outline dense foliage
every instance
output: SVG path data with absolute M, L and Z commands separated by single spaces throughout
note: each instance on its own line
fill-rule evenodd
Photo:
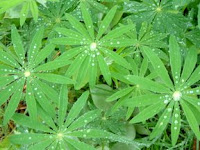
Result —
M 200 131 L 200 67 L 199 63 L 200 41 L 200 0 L 195 0 L 0 0 L 0 149 L 19 150 L 43 150 L 47 149 L 64 150 L 125 150 L 148 149 L 199 149 Z

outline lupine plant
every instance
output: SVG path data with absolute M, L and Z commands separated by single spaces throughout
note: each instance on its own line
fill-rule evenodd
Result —
M 62 0 L 0 0 L 0 149 L 19 150 L 105 150 L 174 149 L 200 149 L 200 140 L 200 64 L 199 58 L 200 38 L 200 2 L 195 0 Z

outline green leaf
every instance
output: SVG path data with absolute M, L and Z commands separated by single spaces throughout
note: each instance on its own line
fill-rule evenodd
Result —
M 143 76 L 144 77 L 147 71 L 148 67 L 148 60 L 145 56 L 140 67 L 139 76 Z
M 82 142 L 73 140 L 69 138 L 68 137 L 66 141 L 70 143 L 69 144 L 73 145 L 77 150 L 96 150 L 96 149 L 89 145 Z
M 52 130 L 56 131 L 57 130 L 57 126 L 56 126 L 54 121 L 51 116 L 52 115 L 47 112 L 49 111 L 45 111 L 39 106 L 37 106 L 39 117 L 39 118 L 43 120 L 44 123 L 45 121 L 45 125 L 44 126 L 50 130 L 49 127 L 53 129 Z M 54 119 L 56 115 L 54 115 L 53 117 Z M 44 99 L 45 102 L 48 100 Z M 54 110 L 52 111 L 55 111 L 55 107 Z
M 172 117 L 171 131 L 171 135 L 172 145 L 175 146 L 177 142 L 179 136 L 181 125 L 181 119 L 180 112 L 179 103 L 177 102 L 175 102 L 174 109 Z
M 95 86 L 97 78 L 97 71 L 98 67 L 97 60 L 96 59 L 92 59 L 94 60 L 93 63 L 92 67 L 89 69 L 89 84 L 90 88 L 93 88 Z
M 1 1 L 0 6 L 0 14 L 1 14 L 8 10 L 9 9 L 18 5 L 25 1 L 26 0 L 14 0 L 16 1 L 10 0 L 4 0 L 6 1 Z
M 189 103 L 190 104 L 194 106 L 195 108 L 196 106 L 196 108 L 199 112 L 200 114 L 200 106 L 199 108 L 200 103 L 200 99 L 194 97 L 188 96 L 183 96 L 183 99 Z M 190 94 L 196 94 L 195 90 L 191 90 L 188 92 L 192 92 L 190 91 L 194 92 Z M 199 90 L 199 87 L 198 88 Z M 196 91 L 197 91 L 197 90 L 196 89 Z
M 163 63 L 160 59 L 151 49 L 147 47 L 143 47 L 143 50 L 145 54 L 146 54 L 154 68 L 157 73 L 162 80 L 169 88 L 173 89 L 173 85 L 171 80 L 168 74 L 168 72 Z
M 32 1 L 34 0 L 30 1 L 29 2 L 30 8 L 34 21 L 37 22 L 38 18 L 38 7 L 36 1 Z
M 131 118 L 130 123 L 135 123 L 144 121 L 152 117 L 161 111 L 165 106 L 163 102 L 156 102 L 158 103 L 154 103 L 154 104 L 149 106 L 143 110 L 137 115 L 132 119 Z
M 42 134 L 36 133 L 26 133 L 22 134 L 18 134 L 10 136 L 10 138 L 9 138 L 12 143 L 19 144 L 24 144 L 22 145 L 26 144 L 30 144 L 39 142 L 44 141 L 47 139 L 49 139 L 49 135 Z
M 38 53 L 42 43 L 42 40 L 44 31 L 44 27 L 43 26 L 38 29 L 36 29 L 36 32 L 32 39 L 28 53 L 28 58 L 29 66 L 32 66 L 33 65 L 33 61 L 34 61 Z
M 52 53 L 55 48 L 55 45 L 51 44 L 46 45 L 40 52 L 39 51 L 34 61 L 34 66 L 33 67 L 37 66 L 39 64 Z
M 90 37 L 87 31 L 83 25 L 82 23 L 81 23 L 75 18 L 71 15 L 69 14 L 67 14 L 65 15 L 67 19 L 70 23 L 73 28 L 74 26 L 75 31 L 76 30 L 81 34 L 88 38 L 90 38 Z
M 31 150 L 37 150 L 38 149 L 43 150 L 50 146 L 54 140 L 52 139 L 46 139 L 48 140 L 44 140 L 40 142 L 30 146 L 28 149 Z
M 74 60 L 66 72 L 67 77 L 68 76 L 71 76 L 79 70 L 83 62 L 87 55 L 82 56 L 82 54 L 79 54 Z
M 146 78 L 133 75 L 129 75 L 125 77 L 127 78 L 126 79 L 131 82 L 131 83 L 136 85 L 144 89 L 149 90 L 153 92 L 165 93 L 170 92 L 170 90 L 162 84 L 160 83 L 158 83 Z
M 15 52 L 18 57 L 18 60 L 19 58 L 21 64 L 23 64 L 24 59 L 25 57 L 25 53 L 22 42 L 21 38 L 15 26 L 14 25 L 12 26 L 11 35 L 12 41 Z
M 185 115 L 190 126 L 196 136 L 198 140 L 200 140 L 200 136 L 199 125 L 195 117 L 195 116 L 192 111 L 188 105 L 185 101 L 180 101 L 182 107 Z
M 15 80 L 15 77 L 13 76 L 3 76 L 1 77 L 0 75 L 0 88 L 5 88 L 5 86 L 6 86 Z
M 52 100 L 54 100 L 55 104 L 57 101 L 56 101 L 58 97 L 58 95 L 57 91 L 56 91 L 47 84 L 43 82 L 42 82 L 39 80 L 34 80 L 39 87 L 40 87 L 40 91 L 42 92 Z
M 54 133 L 54 131 L 53 131 L 43 124 L 39 122 L 34 122 L 33 124 L 33 121 L 31 121 L 30 117 L 27 116 L 23 114 L 17 113 L 15 113 L 12 118 L 12 119 L 15 123 L 20 125 L 23 126 L 37 130 L 50 133 Z
M 189 49 L 187 55 L 185 59 L 185 63 L 184 64 L 182 73 L 181 78 L 181 80 L 186 81 L 192 73 L 194 69 L 197 62 L 197 51 L 195 47 L 193 47 Z
M 0 101 L 0 106 L 7 101 L 12 94 L 16 91 L 20 83 L 21 84 L 20 82 L 19 82 L 14 82 L 12 83 L 5 88 L 5 89 L 0 91 L 1 98 Z
M 119 136 L 112 133 L 108 132 L 104 130 L 96 129 L 85 129 L 87 130 L 75 131 L 70 133 L 70 135 L 79 137 L 84 138 L 103 138 L 108 139 L 114 141 L 120 142 L 128 144 L 135 144 L 137 148 L 137 142 L 135 142 L 123 136 Z
M 114 6 L 107 14 L 102 21 L 100 25 L 98 33 L 96 38 L 97 40 L 101 38 L 101 36 L 105 33 L 114 17 L 117 10 L 117 6 Z
M 197 15 L 198 19 L 198 28 L 200 28 L 200 3 L 198 6 L 198 17 Z
M 82 34 L 73 30 L 65 28 L 58 27 L 56 28 L 55 29 L 56 32 L 57 30 L 58 34 L 66 35 L 64 36 L 70 37 L 74 39 L 79 39 L 77 40 L 85 38 L 84 37 Z
M 179 46 L 175 37 L 174 36 L 170 36 L 169 43 L 169 47 L 170 61 L 171 69 L 173 78 L 175 85 L 179 82 L 181 69 L 181 55 Z
M 136 96 L 128 99 L 125 99 L 124 103 L 123 101 L 123 105 L 130 107 L 137 107 L 146 106 L 156 103 L 163 100 L 160 98 L 162 96 L 159 94 L 145 94 L 147 95 Z M 164 101 L 163 102 L 164 104 Z
M 100 40 L 102 46 L 107 47 L 116 47 L 116 48 L 120 47 L 124 47 L 131 46 L 135 44 L 136 44 L 137 41 L 134 39 L 121 38 L 119 39 L 114 39 L 104 40 Z
M 22 80 L 17 82 L 19 82 L 19 85 L 15 85 L 18 87 L 16 87 L 17 91 L 15 91 L 10 100 L 5 112 L 4 117 L 3 124 L 6 125 L 14 114 L 15 111 L 20 101 L 22 96 L 22 92 L 24 83 L 24 80 L 20 79 Z
M 49 73 L 34 73 L 34 75 L 35 75 L 39 78 L 49 82 L 60 84 L 75 84 L 73 83 L 75 82 L 67 77 L 60 75 Z
M 170 103 L 162 114 L 157 123 L 155 127 L 150 135 L 150 139 L 152 139 L 156 137 L 156 136 L 160 136 L 163 132 L 167 126 L 167 125 L 169 122 L 171 118 L 172 108 L 173 110 L 174 101 L 171 101 Z
M 63 53 L 63 54 L 56 59 L 56 61 L 60 60 L 58 61 L 63 61 L 68 60 L 81 53 L 85 50 L 84 48 L 80 47 L 74 47 L 76 48 L 72 48 Z
M 74 120 L 75 119 L 77 118 L 80 112 L 83 108 L 85 105 L 89 95 L 89 92 L 87 91 L 83 93 L 74 104 L 69 113 L 66 119 L 65 126 L 69 126 Z
M 101 114 L 100 110 L 94 110 L 90 111 L 86 113 L 81 116 L 71 124 L 68 128 L 69 132 L 70 131 L 77 129 L 81 127 L 83 127 L 92 121 L 96 118 L 100 116 Z
M 100 54 L 101 55 L 97 55 L 97 58 L 98 62 L 101 72 L 104 77 L 106 81 L 110 86 L 111 82 L 111 75 L 109 69 L 109 68 L 106 63 L 102 55 Z
M 88 81 L 89 80 L 88 75 L 88 71 L 90 68 L 91 66 L 92 68 L 91 64 L 91 57 L 87 56 L 86 57 L 81 65 L 81 66 L 78 72 L 79 75 L 78 75 L 76 80 L 75 89 L 79 89 L 85 85 Z
M 71 61 L 69 60 L 57 60 L 56 58 L 56 60 L 45 63 L 41 65 L 40 65 L 34 69 L 35 72 L 44 71 L 56 70 L 56 69 L 69 65 L 67 64 L 71 64 Z
M 62 85 L 60 91 L 59 97 L 58 110 L 58 122 L 60 128 L 64 122 L 66 116 L 68 101 L 68 90 L 66 85 Z
M 93 24 L 92 19 L 89 12 L 88 13 L 88 9 L 86 7 L 84 2 L 81 2 L 80 6 L 81 8 L 82 16 L 84 20 L 85 26 L 86 24 L 87 31 L 88 31 L 90 35 L 92 40 L 94 40 L 94 28 Z
M 16 60 L 12 57 L 13 56 L 9 54 L 9 53 L 2 50 L 0 50 L 0 61 L 15 68 L 19 68 L 20 66 Z
M 22 25 L 24 24 L 29 12 L 29 3 L 27 2 L 23 4 L 20 14 L 20 26 L 24 26 Z
M 120 37 L 126 33 L 133 29 L 134 26 L 132 25 L 128 25 L 124 26 L 118 27 L 109 32 L 107 33 L 109 34 L 107 34 L 101 38 L 101 42 L 102 41 L 108 40 Z
M 30 83 L 29 84 L 29 80 L 27 83 L 26 92 L 26 99 L 27 109 L 29 113 L 29 115 L 31 119 L 32 120 L 36 121 L 37 119 L 37 111 L 36 102 L 32 87 Z
M 106 101 L 113 101 L 118 99 L 128 94 L 133 91 L 134 88 L 133 87 L 129 87 L 118 91 L 106 99 Z
M 55 38 L 51 40 L 51 44 L 52 43 L 59 45 L 82 45 L 82 42 L 83 44 L 87 44 L 89 43 L 83 43 L 84 42 L 82 39 L 76 39 L 69 37 L 61 37 L 59 38 Z
M 0 71 L 1 69 L 0 73 L 1 77 L 3 75 L 7 75 L 12 73 L 10 72 L 14 73 L 16 73 L 20 72 L 14 69 L 14 68 L 7 65 L 0 64 Z
M 115 61 L 115 63 L 119 64 L 120 65 L 125 68 L 130 69 L 131 69 L 131 67 L 129 63 L 121 56 L 115 52 L 114 52 L 111 50 L 105 48 L 100 50 L 102 51 L 102 52 L 109 57 Z
M 200 73 L 200 65 L 197 67 L 196 68 L 190 77 L 186 82 L 187 83 L 183 84 L 183 86 L 187 85 L 189 87 L 200 80 L 199 71 Z

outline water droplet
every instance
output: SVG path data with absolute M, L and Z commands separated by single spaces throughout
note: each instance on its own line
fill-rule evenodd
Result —
M 179 115 L 177 114 L 175 114 L 175 118 L 178 118 Z

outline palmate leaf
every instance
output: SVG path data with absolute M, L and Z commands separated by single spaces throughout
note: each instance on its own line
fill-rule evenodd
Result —
M 180 35 L 180 33 L 186 30 L 188 21 L 175 7 L 175 5 L 173 1 L 168 0 L 164 1 L 156 2 L 156 0 L 150 1 L 146 0 L 142 2 L 131 1 L 129 2 L 124 2 L 124 11 L 128 13 L 132 13 L 131 15 L 126 18 L 126 19 L 130 19 L 134 22 L 141 23 L 145 21 L 149 22 L 150 23 L 152 22 L 154 30 L 156 30 L 162 32 L 167 32 L 173 34 Z
M 120 98 L 118 105 L 119 106 L 125 105 L 131 108 L 139 107 L 140 111 L 130 122 L 131 123 L 143 122 L 144 121 L 151 118 L 156 115 L 159 115 L 162 110 L 163 114 L 159 116 L 159 120 L 150 137 L 151 138 L 155 138 L 156 136 L 160 136 L 171 119 L 172 119 L 171 126 L 171 132 L 172 144 L 176 146 L 177 139 L 178 139 L 181 126 L 181 116 L 185 116 L 188 122 L 190 127 L 197 137 L 198 139 L 200 133 L 198 123 L 198 116 L 200 115 L 200 111 L 199 107 L 200 103 L 199 99 L 197 98 L 200 94 L 200 89 L 198 86 L 194 89 L 193 85 L 200 80 L 199 75 L 199 66 L 194 69 L 196 65 L 196 59 L 197 55 L 195 47 L 190 47 L 185 57 L 185 61 L 182 66 L 182 55 L 177 55 L 180 54 L 180 49 L 177 43 L 175 38 L 171 35 L 169 49 L 171 68 L 171 72 L 167 70 L 157 54 L 148 48 L 144 48 L 143 50 L 146 55 L 151 63 L 156 74 L 157 74 L 156 78 L 161 78 L 162 81 L 153 79 L 146 77 L 141 77 L 137 75 L 130 75 L 126 76 L 130 84 L 138 84 L 141 89 L 145 89 L 147 91 L 142 95 L 135 95 L 131 97 L 128 94 L 124 96 L 126 99 L 122 101 Z M 172 75 L 174 81 L 173 83 L 169 75 Z M 135 63 L 132 68 L 137 68 Z M 194 58 L 191 60 L 188 58 Z M 148 90 L 151 93 L 147 93 Z M 183 111 L 183 113 L 179 112 Z
M 84 24 L 80 22 L 74 17 L 69 14 L 65 15 L 67 19 L 73 27 L 73 29 L 57 28 L 56 31 L 60 34 L 64 35 L 65 37 L 56 38 L 51 40 L 52 43 L 63 45 L 67 45 L 78 46 L 72 48 L 72 50 L 67 51 L 62 55 L 60 60 L 68 60 L 74 58 L 74 60 L 68 69 L 66 73 L 67 76 L 71 76 L 76 79 L 77 83 L 81 83 L 75 87 L 79 89 L 89 82 L 89 86 L 94 86 L 98 75 L 98 69 L 103 76 L 105 80 L 108 84 L 111 84 L 111 78 L 109 65 L 105 58 L 107 57 L 111 59 L 115 62 L 126 68 L 131 68 L 129 64 L 122 56 L 112 50 L 115 47 L 123 47 L 134 44 L 134 39 L 128 39 L 124 38 L 122 39 L 118 39 L 125 33 L 131 30 L 132 26 L 125 26 L 121 28 L 115 29 L 107 34 L 107 31 L 114 16 L 117 10 L 117 6 L 115 6 L 106 14 L 99 27 L 97 33 L 95 33 L 94 28 L 95 28 L 92 21 L 91 16 L 86 6 L 86 2 L 81 2 L 81 9 L 83 17 Z M 87 76 L 91 75 L 90 78 Z M 88 31 L 85 29 L 89 29 Z M 123 31 L 119 30 L 122 29 Z M 81 64 L 83 67 L 82 69 Z
M 69 111 L 67 115 L 67 87 L 63 85 L 61 88 L 60 93 L 58 98 L 59 102 L 58 107 L 58 115 L 52 118 L 39 107 L 38 111 L 39 111 L 41 121 L 45 121 L 46 123 L 39 122 L 39 120 L 31 121 L 31 118 L 22 114 L 14 114 L 13 119 L 17 124 L 25 126 L 31 129 L 36 129 L 40 133 L 27 133 L 15 134 L 10 136 L 10 141 L 14 144 L 19 144 L 19 146 L 26 146 L 28 149 L 41 148 L 41 150 L 46 149 L 64 149 L 69 147 L 75 150 L 86 149 L 96 149 L 91 146 L 81 141 L 81 139 L 86 138 L 103 138 L 107 139 L 114 141 L 118 141 L 123 143 L 132 144 L 137 148 L 139 143 L 135 142 L 124 137 L 116 135 L 112 133 L 102 130 L 98 129 L 88 128 L 83 130 L 89 123 L 101 115 L 101 110 L 91 110 L 80 116 L 79 117 L 80 112 L 86 104 L 87 99 L 90 93 L 87 91 L 78 99 Z M 24 137 L 26 139 L 23 141 Z
M 129 54 L 133 54 L 135 53 L 138 55 L 138 53 L 139 53 L 142 52 L 143 47 L 148 47 L 152 49 L 155 52 L 163 59 L 167 60 L 167 57 L 165 53 L 164 54 L 162 50 L 159 49 L 163 48 L 167 48 L 167 46 L 166 42 L 164 42 L 165 37 L 166 39 L 167 34 L 163 33 L 158 33 L 160 32 L 153 31 L 152 26 L 153 25 L 146 23 L 148 22 L 143 22 L 140 28 L 140 29 L 135 28 L 137 27 L 132 21 L 128 20 L 128 24 L 133 27 L 132 32 L 128 32 L 127 35 L 130 39 L 136 39 L 136 40 L 131 46 L 130 44 L 130 48 L 125 49 L 125 53 Z
M 36 30 L 36 32 L 31 41 L 30 47 L 26 52 L 23 43 L 18 32 L 17 31 L 16 27 L 12 26 L 12 31 L 11 36 L 14 49 L 14 52 L 12 52 L 8 49 L 5 51 L 1 49 L 0 54 L 1 52 L 0 61 L 2 64 L 0 67 L 3 71 L 0 74 L 0 92 L 1 96 L 0 105 L 4 104 L 9 98 L 11 98 L 8 105 L 4 118 L 4 125 L 8 122 L 14 113 L 21 99 L 22 94 L 24 89 L 27 107 L 27 110 L 32 120 L 37 120 L 37 101 L 41 107 L 47 111 L 51 116 L 55 116 L 52 106 L 52 102 L 56 100 L 58 95 L 56 90 L 52 89 L 48 84 L 52 83 L 63 84 L 73 84 L 74 81 L 64 76 L 45 72 L 47 70 L 53 70 L 64 66 L 70 62 L 63 61 L 66 63 L 64 64 L 57 61 L 50 61 L 46 64 L 45 60 L 54 50 L 55 46 L 52 44 L 48 44 L 42 49 L 40 49 L 43 37 L 44 28 L 42 27 Z M 46 100 L 48 96 L 52 101 L 50 102 L 46 102 L 40 101 L 41 99 Z

